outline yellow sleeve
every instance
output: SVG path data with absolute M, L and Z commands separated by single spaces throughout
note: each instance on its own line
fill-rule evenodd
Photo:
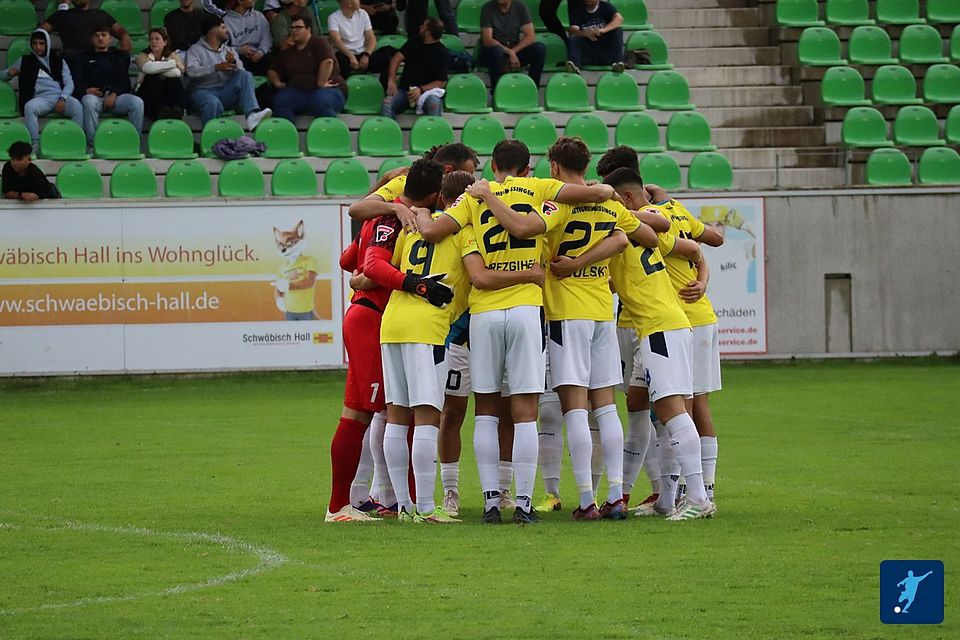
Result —
M 532 190 L 537 194 L 537 198 L 544 201 L 551 200 L 555 200 L 561 189 L 565 185 L 561 181 L 549 178 L 528 178 L 535 183 Z
M 538 213 L 545 223 L 546 228 L 543 234 L 548 234 L 554 229 L 563 224 L 566 218 L 566 213 L 570 208 L 558 204 L 550 200 L 545 200 L 541 209 Z
M 476 240 L 472 225 L 469 225 L 461 230 L 458 235 L 460 243 L 461 257 L 464 257 L 470 254 L 479 252 L 476 242 Z
M 636 231 L 640 225 L 640 220 L 620 203 L 615 201 L 612 201 L 608 203 L 617 214 L 617 218 L 616 227 L 620 229 L 628 235 Z
M 690 225 L 691 235 L 694 239 L 699 238 L 703 233 L 705 229 L 705 224 L 700 220 L 694 216 L 692 214 L 685 206 L 678 202 L 679 207 L 683 214 L 687 219 Z
M 479 205 L 479 201 L 472 197 L 462 193 L 454 202 L 451 206 L 444 211 L 444 213 L 454 219 L 458 224 L 462 230 L 471 224 L 473 208 Z
M 388 182 L 375 192 L 373 193 L 380 197 L 386 202 L 392 202 L 402 194 L 406 180 L 406 175 L 402 176 L 398 176 Z
M 406 250 L 405 242 L 408 236 L 406 229 L 404 229 L 398 236 L 396 241 L 394 250 L 391 259 L 391 264 L 399 270 L 400 268 L 402 257 Z
M 666 233 L 658 234 L 658 246 L 661 256 L 666 256 L 670 254 L 675 247 L 677 237 L 671 233 Z

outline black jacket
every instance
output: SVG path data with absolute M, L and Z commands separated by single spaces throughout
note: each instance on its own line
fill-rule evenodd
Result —
M 130 61 L 130 56 L 127 52 L 111 47 L 107 52 L 97 52 L 90 50 L 76 61 L 76 65 L 71 64 L 71 70 L 74 74 L 75 95 L 78 99 L 85 95 L 88 88 L 97 87 L 105 93 L 124 94 L 132 92 L 129 73 Z

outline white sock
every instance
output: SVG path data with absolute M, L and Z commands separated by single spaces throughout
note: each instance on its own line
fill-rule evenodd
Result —
M 445 463 L 441 462 L 440 467 L 441 481 L 444 494 L 450 491 L 459 492 L 459 462 Z
M 703 478 L 708 498 L 713 499 L 718 452 L 718 441 L 716 436 L 704 436 L 700 438 L 701 448 L 701 457 L 703 473 Z
M 650 440 L 650 434 L 653 430 L 648 411 L 628 412 L 628 433 L 624 440 L 623 457 L 623 468 L 624 472 L 623 493 L 631 493 L 634 485 L 641 470 Z
M 704 485 L 701 461 L 700 441 L 692 418 L 687 413 L 681 413 L 668 421 L 665 426 L 669 432 L 672 446 L 680 466 L 681 474 L 686 478 L 687 494 L 689 501 L 695 504 L 702 504 L 708 501 Z
M 655 505 L 662 511 L 673 511 L 675 503 L 679 474 L 670 475 L 669 471 L 676 463 L 668 429 L 657 421 L 655 428 L 658 441 L 658 462 L 661 474 L 659 481 L 659 496 Z
M 359 506 L 366 502 L 369 498 L 370 490 L 370 482 L 374 471 L 373 460 L 370 442 L 370 432 L 369 427 L 365 432 L 362 445 L 361 454 L 355 477 L 351 485 L 350 492 L 350 501 L 353 506 Z
M 591 473 L 592 443 L 586 409 L 574 409 L 566 412 L 563 416 L 567 432 L 567 443 L 573 468 L 574 477 L 580 497 L 580 507 L 585 509 L 595 502 Z
M 414 429 L 414 434 L 411 453 L 417 500 L 417 510 L 420 514 L 427 515 L 433 513 L 436 507 L 434 498 L 435 490 L 437 462 L 437 447 L 439 428 L 431 425 L 417 425 Z
M 537 472 L 538 439 L 536 422 L 531 422 L 515 423 L 514 428 L 513 455 L 513 465 L 516 484 L 516 500 L 517 506 L 527 513 L 531 512 L 532 498 Z
M 498 479 L 499 489 L 501 493 L 509 492 L 513 482 L 514 469 L 512 461 L 499 460 L 498 467 Z
M 599 428 L 592 414 L 591 413 L 588 417 L 592 448 L 591 457 L 591 472 L 592 488 L 594 496 L 598 493 L 600 482 L 604 469 L 604 461 Z
M 622 426 L 615 403 L 592 410 L 598 426 L 601 440 L 602 453 L 608 481 L 608 493 L 607 502 L 613 503 L 623 498 L 623 462 L 624 436 Z
M 386 412 L 378 412 L 373 417 L 368 432 L 370 436 L 370 445 L 374 468 L 372 496 L 381 504 L 389 507 L 397 502 L 390 479 L 383 448 L 384 433 L 386 421 Z
M 412 516 L 413 512 L 413 504 L 410 496 L 408 480 L 409 458 L 409 449 L 407 441 L 408 426 L 394 423 L 387 423 L 384 434 L 384 442 L 383 447 L 389 476 L 395 492 L 399 509 L 404 507 Z
M 652 421 L 653 427 L 650 432 L 650 439 L 645 457 L 643 463 L 643 468 L 648 477 L 651 487 L 651 493 L 655 494 L 660 492 L 659 442 L 657 435 L 656 426 L 660 423 Z
M 479 415 L 475 418 L 474 441 L 474 447 L 481 487 L 484 496 L 485 510 L 499 506 L 498 473 L 499 448 L 497 428 L 499 420 L 496 416 Z
M 560 474 L 562 463 L 562 419 L 560 403 L 557 399 L 541 403 L 539 409 L 539 417 L 538 438 L 539 446 L 538 459 L 545 492 L 559 497 Z

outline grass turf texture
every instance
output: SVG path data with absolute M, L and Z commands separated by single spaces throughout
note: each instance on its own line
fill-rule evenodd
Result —
M 679 524 L 632 517 L 628 522 L 571 523 L 576 493 L 567 461 L 562 484 L 566 509 L 537 527 L 483 526 L 468 418 L 460 477 L 465 523 L 455 527 L 322 524 L 329 487 L 329 441 L 340 410 L 342 373 L 259 374 L 179 378 L 98 378 L 0 381 L 0 638 L 474 637 L 815 638 L 958 638 L 956 566 L 960 556 L 957 476 L 960 369 L 957 360 L 927 360 L 733 365 L 724 368 L 726 390 L 712 400 L 720 439 L 717 519 Z M 878 616 L 878 563 L 889 558 L 941 558 L 947 566 L 946 623 L 933 627 L 883 627 Z M 634 496 L 647 493 L 642 478 Z

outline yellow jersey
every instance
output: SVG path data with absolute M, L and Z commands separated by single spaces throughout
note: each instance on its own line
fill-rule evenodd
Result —
M 314 287 L 303 289 L 290 289 L 284 295 L 285 311 L 293 313 L 306 313 L 314 310 Z M 299 255 L 292 263 L 288 263 L 282 266 L 279 273 L 282 278 L 292 281 L 301 280 L 307 277 L 309 272 L 318 273 L 317 261 L 311 256 Z
M 457 310 L 455 303 L 439 309 L 420 297 L 408 292 L 395 290 L 391 295 L 382 318 L 380 336 L 381 343 L 415 343 L 444 345 L 451 324 L 464 309 Z M 418 275 L 427 275 L 433 273 L 447 273 L 444 282 L 453 288 L 455 295 L 460 289 L 469 289 L 469 281 L 463 263 L 465 232 L 450 236 L 437 243 L 426 242 L 419 233 L 404 231 L 397 238 L 392 263 L 401 271 Z
M 601 241 L 618 228 L 628 235 L 639 227 L 640 221 L 618 201 L 609 200 L 600 204 L 555 204 L 562 224 L 553 228 L 545 237 L 550 257 L 562 256 L 577 257 Z M 587 266 L 564 279 L 559 279 L 548 270 L 543 291 L 546 320 L 580 319 L 610 322 L 613 318 L 612 294 L 608 285 L 610 260 L 606 259 Z
M 692 327 L 681 307 L 658 248 L 646 248 L 630 244 L 625 251 L 610 260 L 611 276 L 623 307 L 622 314 L 627 312 L 640 339 L 653 333 Z
M 472 225 L 477 252 L 483 257 L 486 268 L 503 271 L 523 271 L 542 261 L 543 234 L 526 240 L 510 236 L 482 201 L 464 194 L 444 213 L 454 219 L 462 229 Z M 555 206 L 544 208 L 544 202 L 554 200 L 564 184 L 557 180 L 510 176 L 502 183 L 490 182 L 490 190 L 511 208 L 523 215 L 538 215 L 544 220 L 547 233 L 560 223 Z M 469 298 L 469 306 L 472 314 L 526 305 L 543 306 L 543 290 L 535 284 L 517 284 L 506 288 L 490 291 L 473 289 Z
M 670 230 L 665 234 L 659 235 L 659 248 L 675 291 L 678 291 L 690 282 L 697 279 L 697 264 L 673 253 L 677 237 L 694 241 L 704 233 L 705 225 L 697 219 L 677 200 L 670 200 L 662 205 L 652 205 L 671 222 Z M 718 321 L 711 303 L 706 295 L 694 303 L 687 303 L 680 299 L 681 307 L 686 314 L 692 326 L 708 325 Z
M 406 174 L 393 178 L 373 193 L 380 197 L 386 202 L 391 203 L 401 196 L 404 190 L 407 177 Z

